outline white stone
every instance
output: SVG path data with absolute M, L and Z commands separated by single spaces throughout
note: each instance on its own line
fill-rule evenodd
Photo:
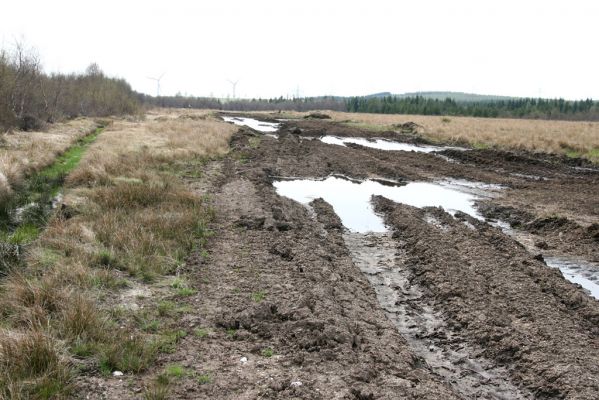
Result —
M 114 371 L 113 374 L 113 376 L 122 376 L 124 375 L 123 372 L 119 371 Z
M 302 382 L 300 381 L 295 381 L 291 382 L 290 386 L 295 387 L 297 387 L 302 386 Z

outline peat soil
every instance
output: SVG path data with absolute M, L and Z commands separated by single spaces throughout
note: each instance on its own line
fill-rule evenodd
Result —
M 543 258 L 489 223 L 459 213 L 454 216 L 439 208 L 418 209 L 377 196 L 372 203 L 391 229 L 386 233 L 360 234 L 346 230 L 330 205 L 320 198 L 306 206 L 277 194 L 271 182 L 279 178 L 322 178 L 336 174 L 356 179 L 377 178 L 401 182 L 458 179 L 503 185 L 499 195 L 479 201 L 478 209 L 487 219 L 511 224 L 514 229 L 534 235 L 540 253 L 553 252 L 596 260 L 599 241 L 598 172 L 548 155 L 472 150 L 428 154 L 331 145 L 306 138 L 322 135 L 383 137 L 422 143 L 416 134 L 390 132 L 382 134 L 344 127 L 331 121 L 287 121 L 274 139 L 244 127 L 232 138 L 230 155 L 207 166 L 202 177 L 188 181 L 197 194 L 207 196 L 217 212 L 208 257 L 192 256 L 186 265 L 197 293 L 186 300 L 195 310 L 180 319 L 181 329 L 200 329 L 204 334 L 184 336 L 173 353 L 161 355 L 157 366 L 143 378 L 147 383 L 168 364 L 177 363 L 193 372 L 170 386 L 170 398 L 243 399 L 519 399 L 538 398 L 599 399 L 599 302 L 544 263 Z M 140 397 L 134 393 L 121 393 L 121 397 Z

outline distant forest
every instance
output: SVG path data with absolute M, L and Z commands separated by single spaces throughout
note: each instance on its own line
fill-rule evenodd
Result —
M 380 95 L 344 98 L 331 96 L 287 99 L 282 97 L 273 99 L 227 100 L 208 98 L 177 96 L 167 96 L 155 97 L 139 94 L 140 103 L 152 106 L 186 108 L 206 108 L 236 111 L 291 110 L 295 111 L 326 110 L 369 113 L 466 116 L 493 118 L 501 117 L 510 118 L 575 120 L 599 121 L 599 103 L 590 99 L 578 101 L 568 101 L 563 99 L 505 98 L 488 99 L 484 96 L 480 96 L 481 100 L 456 100 L 449 97 L 441 100 L 436 92 L 429 97 L 425 95 L 404 96 L 406 95 Z
M 578 101 L 567 101 L 563 99 L 517 98 L 502 100 L 468 101 L 457 101 L 451 98 L 442 100 L 435 98 L 427 98 L 422 96 L 408 97 L 385 96 L 381 97 L 353 97 L 345 100 L 347 111 L 354 112 L 398 114 L 442 115 L 484 117 L 493 118 L 499 117 L 512 118 L 582 120 L 599 120 L 599 103 L 590 99 Z

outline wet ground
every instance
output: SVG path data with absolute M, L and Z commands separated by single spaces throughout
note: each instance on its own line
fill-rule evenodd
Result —
M 244 126 L 233 139 L 230 157 L 210 164 L 202 178 L 189 183 L 199 194 L 208 195 L 218 213 L 208 260 L 192 258 L 188 266 L 199 292 L 191 301 L 198 313 L 181 324 L 202 327 L 211 333 L 205 339 L 186 338 L 175 353 L 163 357 L 162 363 L 176 362 L 210 374 L 212 381 L 204 386 L 186 380 L 174 388 L 174 398 L 441 399 L 599 398 L 599 301 L 551 265 L 567 263 L 568 273 L 596 283 L 599 239 L 599 172 L 589 165 L 576 165 L 550 155 L 447 148 L 424 152 L 379 149 L 342 140 L 344 146 L 306 138 L 369 138 L 430 147 L 419 135 L 402 132 L 370 132 L 325 121 L 284 121 L 274 138 Z

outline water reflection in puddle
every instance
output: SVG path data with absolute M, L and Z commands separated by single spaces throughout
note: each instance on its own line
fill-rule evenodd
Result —
M 334 136 L 324 136 L 319 139 L 324 143 L 345 146 L 348 144 L 357 144 L 366 147 L 391 151 L 411 151 L 429 153 L 437 151 L 441 151 L 447 149 L 456 149 L 465 150 L 465 149 L 454 147 L 443 147 L 427 145 L 418 145 L 392 141 L 384 139 L 374 139 L 370 140 L 365 138 L 340 137 Z
M 225 122 L 229 122 L 235 124 L 235 125 L 246 126 L 258 131 L 263 132 L 274 132 L 278 130 L 280 125 L 279 123 L 275 123 L 260 121 L 252 118 L 224 116 L 222 117 Z
M 580 285 L 593 297 L 599 300 L 599 265 L 577 258 L 565 255 L 555 255 L 543 254 L 544 261 L 549 267 L 558 268 L 564 277 L 569 281 Z M 535 237 L 524 231 L 511 228 L 508 222 L 500 221 L 489 221 L 490 224 L 499 228 L 505 233 L 526 247 L 532 254 L 537 254 L 538 250 L 535 246 Z
M 564 277 L 571 282 L 578 284 L 588 291 L 591 296 L 599 300 L 599 267 L 593 265 L 584 261 L 561 257 L 552 257 L 546 256 L 544 258 L 547 265 L 559 269 Z
M 483 219 L 474 208 L 474 202 L 479 197 L 471 192 L 461 191 L 460 187 L 449 182 L 434 183 L 418 182 L 409 183 L 403 186 L 390 186 L 371 180 L 357 182 L 337 177 L 329 177 L 322 180 L 287 180 L 277 181 L 273 183 L 279 195 L 285 196 L 301 203 L 306 204 L 317 198 L 322 198 L 332 206 L 346 228 L 356 232 L 383 232 L 387 230 L 382 219 L 374 212 L 371 200 L 372 195 L 380 195 L 397 202 L 417 207 L 440 206 L 449 212 L 461 211 L 479 219 Z

